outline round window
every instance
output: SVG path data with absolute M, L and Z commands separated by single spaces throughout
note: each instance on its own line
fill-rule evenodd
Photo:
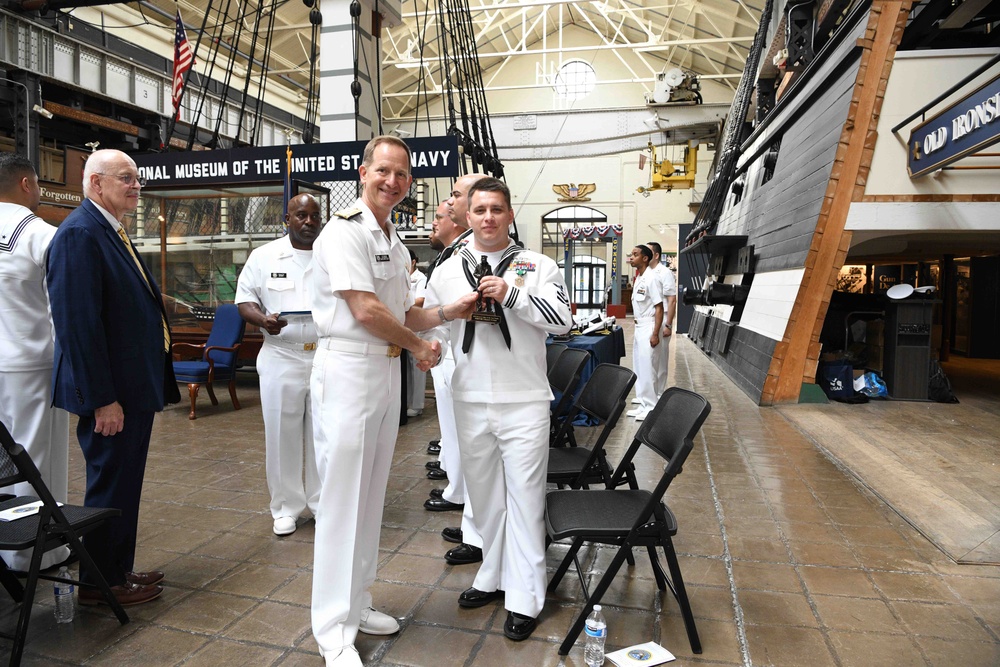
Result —
M 590 64 L 581 60 L 572 60 L 564 63 L 556 73 L 554 87 L 557 94 L 562 98 L 570 101 L 580 99 L 592 92 L 596 84 L 596 72 Z

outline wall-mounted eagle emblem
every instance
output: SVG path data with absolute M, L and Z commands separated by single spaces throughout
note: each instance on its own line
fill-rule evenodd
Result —
M 557 198 L 559 202 L 581 202 L 590 201 L 590 197 L 585 196 L 596 191 L 596 184 L 590 183 L 588 184 L 554 184 L 552 187 L 553 191 L 561 197 Z

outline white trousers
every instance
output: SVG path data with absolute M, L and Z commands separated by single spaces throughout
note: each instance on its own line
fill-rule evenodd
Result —
M 426 371 L 420 371 L 417 367 L 417 362 L 413 355 L 407 355 L 408 360 L 407 373 L 407 387 L 408 395 L 407 408 L 414 410 L 423 410 L 425 406 L 426 390 Z
M 483 539 L 483 561 L 472 585 L 477 589 L 489 592 L 500 589 L 505 590 L 505 609 L 536 618 L 543 608 L 546 594 L 544 507 L 548 454 L 549 402 L 534 402 L 512 404 L 455 403 L 455 413 L 463 464 L 466 476 L 468 498 Z
M 260 377 L 260 398 L 265 428 L 266 478 L 271 499 L 270 510 L 273 518 L 286 517 L 298 518 L 308 508 L 315 515 L 319 497 L 319 482 L 313 442 L 313 423 L 309 383 L 315 352 L 282 348 L 264 342 L 257 359 L 257 370 Z
M 64 410 L 51 407 L 51 390 L 52 368 L 29 371 L 0 371 L 0 419 L 7 428 L 16 442 L 24 447 L 56 501 L 66 503 L 68 492 L 68 458 L 69 414 Z M 31 549 L 18 551 L 0 551 L 0 556 L 11 569 L 26 571 L 30 565 Z M 70 549 L 64 546 L 50 550 L 43 555 L 41 568 L 45 569 L 68 558 Z M 29 483 L 22 482 L 0 490 L 17 495 L 37 495 Z
M 375 578 L 385 492 L 399 424 L 401 383 L 399 358 L 364 356 L 321 349 L 316 352 L 311 380 L 316 459 L 321 485 L 315 532 L 312 601 L 312 627 L 317 642 L 324 652 L 336 653 L 340 648 L 354 644 L 362 611 L 372 604 L 370 588 Z
M 451 380 L 455 367 L 454 359 L 446 355 L 439 365 L 431 369 L 431 373 L 435 392 L 435 400 L 441 436 L 439 460 L 442 469 L 448 473 L 448 484 L 441 496 L 450 502 L 465 504 L 461 526 L 463 534 L 463 542 L 482 548 L 483 541 L 474 519 L 471 503 L 467 502 L 466 486 L 459 448 L 451 384 Z
M 640 400 L 642 409 L 653 409 L 659 397 L 655 387 L 656 371 L 660 364 L 660 360 L 664 346 L 663 340 L 654 348 L 650 346 L 650 338 L 653 333 L 654 321 L 650 319 L 646 321 L 636 322 L 634 332 L 632 357 L 633 355 L 633 369 L 637 377 L 635 385 L 637 396 Z
M 668 369 L 670 353 L 669 344 L 674 336 L 663 337 L 661 326 L 660 344 L 656 347 L 659 351 L 659 364 L 655 367 L 654 385 L 654 389 L 657 399 L 665 391 L 668 385 Z

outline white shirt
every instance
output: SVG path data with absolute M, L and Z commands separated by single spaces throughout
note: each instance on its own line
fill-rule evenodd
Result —
M 662 289 L 659 280 L 653 271 L 647 268 L 642 275 L 637 276 L 633 285 L 632 298 L 633 313 L 636 323 L 647 320 L 652 321 L 655 316 L 655 306 L 663 301 Z
M 387 223 L 389 237 L 384 234 L 371 210 L 359 199 L 354 206 L 362 210 L 360 215 L 348 220 L 335 216 L 326 226 L 314 244 L 313 272 L 314 276 L 313 315 L 319 336 L 341 338 L 376 344 L 386 344 L 357 322 L 340 293 L 345 290 L 371 292 L 383 303 L 400 323 L 404 322 L 406 312 L 412 305 L 414 300 L 409 281 L 409 254 L 391 223 Z
M 240 274 L 234 303 L 256 303 L 266 314 L 304 311 L 311 311 L 313 302 L 312 250 L 299 250 L 292 247 L 290 239 L 286 236 L 253 250 Z M 261 329 L 265 341 L 277 339 L 289 343 L 303 343 L 316 342 L 318 338 L 312 316 L 286 315 L 287 324 L 276 337 Z
M 671 270 L 661 262 L 653 269 L 661 285 L 661 291 L 664 303 L 665 307 L 667 297 L 676 297 L 676 280 Z
M 54 336 L 45 281 L 47 249 L 57 229 L 33 214 L 28 208 L 12 203 L 0 203 L 0 345 L 3 351 L 0 355 L 0 371 L 20 371 L 49 369 L 53 366 Z
M 562 273 L 552 258 L 522 249 L 502 276 L 509 287 L 502 306 L 511 337 L 511 346 L 509 350 L 498 325 L 477 322 L 472 345 L 467 355 L 462 350 L 466 321 L 457 320 L 435 330 L 449 339 L 456 365 L 451 381 L 454 401 L 482 403 L 515 403 L 551 400 L 552 396 L 546 376 L 545 341 L 548 333 L 565 334 L 573 322 Z M 429 308 L 450 303 L 474 289 L 465 275 L 466 263 L 474 269 L 483 254 L 487 256 L 494 270 L 502 253 L 484 253 L 470 243 L 434 270 L 427 288 L 424 307 Z
M 418 299 L 423 297 L 426 290 L 427 282 L 426 275 L 416 268 L 410 275 L 411 290 L 413 291 L 414 299 Z

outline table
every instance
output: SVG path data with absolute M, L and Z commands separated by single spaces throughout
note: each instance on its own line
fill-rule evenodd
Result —
M 600 363 L 608 363 L 619 365 L 621 359 L 626 353 L 623 329 L 619 327 L 615 327 L 610 334 L 575 335 L 568 341 L 557 341 L 569 347 L 586 350 L 590 353 L 590 357 L 582 370 L 580 388 L 584 386 Z M 574 420 L 574 424 L 582 426 L 593 425 L 585 415 L 581 414 Z M 554 392 L 555 398 L 552 404 L 554 408 L 562 395 L 558 392 Z M 555 342 L 552 336 L 548 336 L 547 345 Z

